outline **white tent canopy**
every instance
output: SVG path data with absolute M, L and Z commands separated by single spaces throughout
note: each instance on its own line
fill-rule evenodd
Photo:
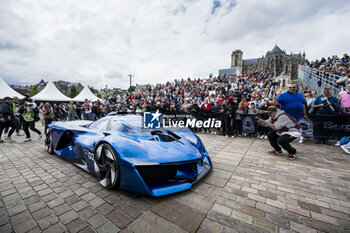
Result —
M 0 77 L 0 99 L 2 99 L 7 96 L 13 98 L 15 96 L 16 96 L 20 99 L 26 98 L 25 97 L 14 90 Z
M 86 101 L 84 100 L 86 99 L 93 101 L 99 101 L 97 100 L 101 101 L 101 99 L 100 99 L 91 92 L 90 88 L 87 87 L 89 86 L 85 86 L 81 92 L 74 98 L 73 97 L 73 101 L 82 102 Z
M 34 96 L 32 98 L 33 100 L 38 101 L 69 101 L 72 99 L 68 97 L 61 93 L 51 81 L 48 81 L 48 83 L 44 89 Z

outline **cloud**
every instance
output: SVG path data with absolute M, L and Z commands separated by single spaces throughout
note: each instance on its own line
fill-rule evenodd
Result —
M 230 67 L 230 53 L 236 49 L 242 49 L 244 58 L 261 57 L 277 43 L 280 47 L 288 52 L 305 51 L 308 58 L 314 59 L 350 51 L 349 47 L 350 5 L 349 1 L 336 0 L 331 2 L 324 0 L 296 1 L 278 0 L 246 0 L 242 1 L 225 0 L 203 1 L 187 0 L 177 1 L 173 0 L 163 1 L 122 1 L 104 0 L 48 1 L 4 0 L 0 6 L 0 75 L 9 83 L 34 83 L 43 78 L 47 80 L 62 80 L 77 81 L 99 88 L 106 86 L 127 88 L 129 84 L 129 73 L 134 74 L 133 83 L 163 83 L 175 78 L 204 77 L 211 73 L 217 74 L 218 69 Z

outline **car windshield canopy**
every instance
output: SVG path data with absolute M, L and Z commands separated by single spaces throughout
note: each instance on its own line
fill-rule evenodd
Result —
M 136 134 L 145 133 L 141 128 L 142 120 L 141 116 L 135 115 L 119 115 L 115 117 L 113 117 L 111 118 L 110 127 L 109 127 L 111 131 L 116 131 L 126 133 Z

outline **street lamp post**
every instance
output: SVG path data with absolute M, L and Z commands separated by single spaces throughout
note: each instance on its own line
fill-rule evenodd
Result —
M 130 79 L 130 86 L 129 87 L 133 86 L 132 85 L 132 78 L 135 76 L 131 74 L 128 75 Z

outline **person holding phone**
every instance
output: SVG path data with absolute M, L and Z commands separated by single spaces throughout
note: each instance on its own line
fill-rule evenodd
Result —
M 322 94 L 315 99 L 313 106 L 316 110 L 316 114 L 336 114 L 339 107 L 338 103 L 338 99 L 336 97 L 332 96 L 329 88 L 323 88 Z
M 317 114 L 325 114 L 329 115 L 333 114 L 337 114 L 339 107 L 338 101 L 337 97 L 331 96 L 330 89 L 328 88 L 323 88 L 322 94 L 315 99 L 313 106 L 314 109 L 316 109 L 315 112 Z M 319 144 L 321 143 L 328 144 L 328 138 L 316 138 L 315 144 Z

